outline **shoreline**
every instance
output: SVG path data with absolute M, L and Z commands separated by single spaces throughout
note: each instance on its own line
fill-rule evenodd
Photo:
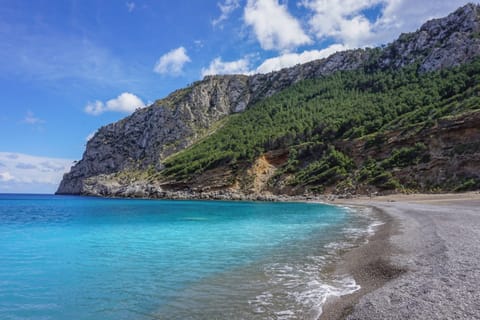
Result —
M 354 306 L 361 297 L 381 287 L 390 280 L 398 276 L 406 270 L 391 264 L 390 259 L 390 254 L 395 250 L 390 243 L 389 240 L 394 231 L 398 229 L 398 221 L 383 211 L 373 206 L 367 205 L 353 205 L 349 203 L 341 203 L 344 205 L 355 207 L 367 207 L 372 209 L 377 218 L 382 224 L 378 226 L 373 235 L 368 237 L 368 242 L 363 244 L 344 253 L 340 260 L 335 266 L 335 274 L 350 274 L 361 288 L 350 294 L 339 296 L 333 296 L 328 298 L 323 308 L 320 319 L 324 320 L 343 319 L 347 317 L 352 311 Z
M 456 194 L 420 194 L 406 195 L 402 194 L 374 197 L 361 197 L 353 199 L 340 199 L 325 202 L 334 205 L 371 207 L 385 224 L 378 226 L 374 235 L 370 236 L 367 243 L 346 252 L 336 267 L 336 273 L 350 273 L 362 289 L 350 294 L 338 297 L 330 297 L 325 304 L 320 319 L 435 319 L 443 318 L 480 319 L 480 312 L 476 307 L 480 302 L 480 296 L 477 289 L 480 284 L 480 253 L 477 253 L 480 242 L 480 193 L 475 192 Z

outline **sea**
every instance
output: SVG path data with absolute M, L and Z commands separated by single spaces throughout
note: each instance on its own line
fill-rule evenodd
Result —
M 353 208 L 315 203 L 293 203 L 110 199 L 74 196 L 0 194 L 0 319 L 96 319 L 315 319 L 321 314 L 323 305 L 328 297 L 349 294 L 361 288 L 350 275 L 336 273 L 334 266 L 346 250 L 365 242 L 380 222 L 369 209 Z

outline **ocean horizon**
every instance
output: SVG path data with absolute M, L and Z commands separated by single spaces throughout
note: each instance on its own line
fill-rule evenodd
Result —
M 0 319 L 206 319 L 210 318 L 313 319 L 321 313 L 322 306 L 328 296 L 351 293 L 359 288 L 351 276 L 334 274 L 332 267 L 344 251 L 363 242 L 377 222 L 366 208 L 361 215 L 351 208 L 313 203 L 288 203 L 219 201 L 114 199 L 34 194 L 0 194 L 0 310 Z

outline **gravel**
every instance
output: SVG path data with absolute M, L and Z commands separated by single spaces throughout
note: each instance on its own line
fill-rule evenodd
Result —
M 349 308 L 347 314 L 334 305 L 329 314 L 337 314 L 340 318 L 355 319 L 480 319 L 480 200 L 462 200 L 445 202 L 429 203 L 364 201 L 362 205 L 369 205 L 379 209 L 388 214 L 395 221 L 393 230 L 396 234 L 390 231 L 389 243 L 385 244 L 390 250 L 388 256 L 388 266 L 397 270 L 405 270 L 389 281 L 381 281 L 373 274 L 369 282 L 382 285 L 375 286 L 356 299 L 354 306 Z

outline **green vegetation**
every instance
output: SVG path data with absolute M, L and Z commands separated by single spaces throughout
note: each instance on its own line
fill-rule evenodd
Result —
M 296 174 L 295 179 L 291 184 L 324 185 L 329 185 L 346 177 L 347 177 L 349 171 L 354 168 L 353 161 L 346 155 L 338 151 L 333 147 L 329 147 L 320 160 L 312 162 L 306 167 L 302 169 Z
M 394 189 L 402 187 L 389 170 L 418 164 L 429 160 L 428 148 L 420 143 L 397 150 L 388 157 L 378 162 L 371 160 L 357 167 L 346 151 L 338 148 L 339 142 L 360 138 L 364 140 L 366 149 L 374 147 L 381 149 L 387 139 L 385 133 L 391 130 L 410 129 L 420 130 L 436 125 L 438 119 L 480 108 L 480 59 L 469 64 L 447 70 L 420 74 L 416 64 L 400 70 L 371 71 L 368 67 L 362 70 L 338 72 L 325 78 L 302 81 L 271 97 L 257 103 L 242 113 L 228 117 L 226 122 L 212 134 L 193 146 L 167 159 L 162 175 L 170 178 L 187 179 L 218 166 L 227 166 L 235 170 L 268 150 L 289 149 L 289 159 L 276 175 L 286 173 L 295 176 L 289 182 L 294 185 L 309 185 L 320 190 L 352 175 L 355 170 L 355 179 L 385 189 Z
M 371 185 L 384 190 L 397 189 L 401 188 L 400 183 L 392 176 L 391 172 L 385 170 L 385 166 L 383 166 L 377 162 L 372 159 L 368 159 L 364 164 L 358 174 L 357 178 L 359 182 L 362 182 L 368 185 Z M 388 161 L 386 162 L 383 163 L 388 163 Z
M 412 165 L 418 164 L 420 162 L 425 162 L 429 161 L 429 156 L 426 152 L 428 148 L 422 143 L 417 143 L 412 147 L 404 147 L 398 150 L 394 150 L 391 156 L 381 162 L 382 167 L 386 168 L 402 167 L 406 167 Z
M 453 190 L 459 192 L 463 191 L 474 190 L 479 188 L 480 186 L 480 180 L 477 178 L 478 179 L 473 178 L 467 179 L 466 179 L 459 185 Z

